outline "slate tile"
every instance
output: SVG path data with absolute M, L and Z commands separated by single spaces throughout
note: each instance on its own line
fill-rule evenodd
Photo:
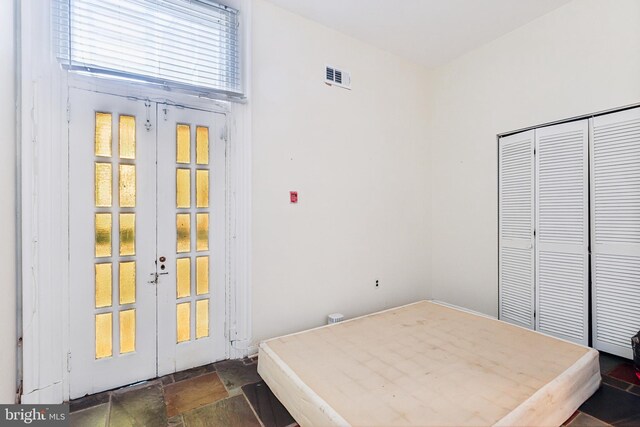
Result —
M 568 427 L 600 427 L 609 426 L 611 425 L 602 421 L 587 414 L 583 413 L 579 413 L 572 421 L 572 422 L 568 424 Z
M 215 370 L 215 364 L 211 364 L 205 365 L 174 373 L 173 376 L 174 382 L 177 382 L 192 378 L 209 373 L 214 372 Z
M 238 388 L 246 384 L 254 383 L 261 380 L 257 372 L 257 364 L 251 364 L 245 365 L 242 360 L 228 360 L 216 363 L 216 369 L 221 379 L 228 390 Z
M 228 394 L 217 373 L 213 372 L 204 375 L 167 385 L 164 389 L 168 417 L 171 417 L 217 401 L 226 398 Z
M 616 367 L 621 364 L 628 363 L 628 360 L 618 356 L 609 354 L 601 351 L 600 350 L 599 355 L 600 371 L 602 375 L 606 374 Z
M 173 417 L 168 419 L 168 422 L 167 427 L 184 427 L 184 423 L 182 415 L 177 415 Z
M 138 426 L 163 426 L 167 425 L 167 419 L 163 395 L 162 388 L 159 382 L 153 382 L 133 388 L 126 388 L 112 393 L 111 402 L 111 407 L 109 419 L 109 426 L 119 427 Z
M 613 377 L 611 377 L 607 375 L 603 375 L 602 378 L 602 383 L 607 384 L 625 391 L 630 387 L 630 384 L 628 383 Z
M 259 422 L 248 403 L 246 399 L 242 394 L 238 396 L 231 397 L 206 406 L 201 407 L 183 414 L 185 423 L 185 427 L 261 427 Z
M 623 420 L 640 415 L 640 397 L 605 384 L 603 384 L 579 409 L 580 411 L 611 424 Z
M 69 402 L 70 406 L 70 412 L 74 412 L 78 411 L 109 402 L 111 391 L 85 396 L 81 398 L 75 399 Z
M 614 426 L 619 427 L 636 427 L 640 426 L 640 415 L 639 415 L 614 423 Z
M 296 422 L 286 409 L 269 388 L 264 381 L 246 385 L 241 388 L 249 402 L 265 427 L 284 427 L 292 425 Z
M 608 376 L 614 377 L 631 384 L 640 385 L 640 379 L 637 377 L 635 369 L 633 365 L 629 363 L 625 363 L 619 365 L 611 370 L 608 374 Z
M 108 402 L 99 405 L 90 407 L 83 410 L 70 413 L 70 427 L 105 427 L 106 425 L 109 406 Z
M 243 359 L 242 358 L 243 364 L 247 365 L 256 364 L 257 362 L 257 357 L 253 358 L 247 357 Z
M 159 378 L 160 383 L 163 385 L 167 385 L 172 383 L 175 382 L 172 374 L 170 374 Z
M 633 385 L 630 389 L 627 390 L 627 392 L 632 393 L 636 395 L 640 396 L 640 386 Z
M 580 413 L 579 411 L 575 411 L 562 425 L 562 426 L 566 426 L 572 422 Z

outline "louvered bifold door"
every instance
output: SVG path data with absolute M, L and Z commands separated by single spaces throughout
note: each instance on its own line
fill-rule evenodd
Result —
M 588 283 L 589 279 L 588 228 L 588 120 L 583 120 L 536 129 L 536 270 L 536 330 L 588 346 Z
M 640 328 L 640 109 L 636 109 L 595 117 L 593 121 L 591 174 L 592 216 L 592 246 L 593 344 L 595 348 L 628 358 L 632 357 L 630 339 Z
M 533 329 L 534 325 L 534 259 L 533 240 L 534 218 L 534 131 L 525 132 L 501 138 L 499 142 L 499 319 Z

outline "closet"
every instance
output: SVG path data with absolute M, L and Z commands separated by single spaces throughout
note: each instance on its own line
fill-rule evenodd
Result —
M 629 110 L 534 129 L 499 138 L 499 316 L 503 320 L 561 338 L 625 357 L 631 357 L 630 339 L 640 328 L 640 108 Z

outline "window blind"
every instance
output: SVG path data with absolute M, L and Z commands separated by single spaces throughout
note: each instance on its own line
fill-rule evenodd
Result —
M 54 10 L 54 35 L 58 60 L 70 70 L 99 74 L 204 92 L 215 92 L 235 96 L 242 95 L 241 76 L 239 58 L 238 11 L 206 0 L 56 0 Z

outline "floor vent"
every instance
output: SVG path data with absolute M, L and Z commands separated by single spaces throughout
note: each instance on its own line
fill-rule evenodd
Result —
M 342 314 L 338 313 L 335 313 L 328 315 L 327 322 L 327 324 L 333 324 L 341 322 L 344 320 L 344 316 Z

